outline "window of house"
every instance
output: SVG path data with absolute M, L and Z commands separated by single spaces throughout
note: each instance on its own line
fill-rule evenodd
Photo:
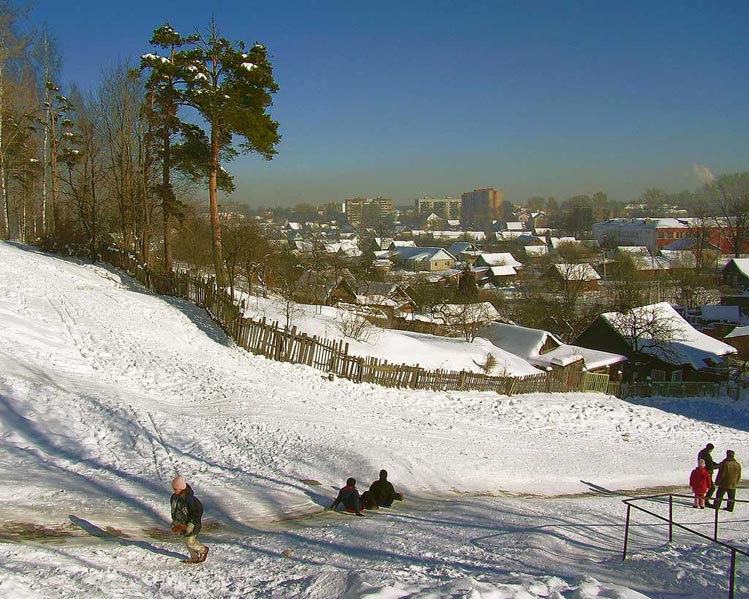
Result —
M 681 382 L 682 380 L 683 374 L 681 370 L 674 370 L 671 374 L 671 381 L 674 382 Z
M 665 382 L 666 378 L 666 373 L 664 370 L 656 369 L 651 369 L 651 380 L 654 382 Z

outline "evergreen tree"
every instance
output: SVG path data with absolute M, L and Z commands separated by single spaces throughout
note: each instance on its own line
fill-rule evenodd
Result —
M 458 284 L 458 292 L 461 297 L 468 301 L 478 299 L 478 287 L 476 282 L 475 273 L 470 266 L 466 266 L 462 272 L 461 272 Z
M 171 180 L 172 160 L 172 138 L 183 125 L 178 117 L 178 110 L 183 98 L 182 90 L 185 74 L 185 54 L 179 50 L 191 39 L 183 37 L 167 23 L 155 30 L 150 42 L 156 48 L 166 52 L 164 56 L 152 53 L 141 56 L 141 69 L 150 71 L 146 84 L 149 100 L 147 108 L 151 125 L 150 140 L 158 140 L 158 152 L 162 166 L 161 182 L 156 189 L 161 200 L 163 224 L 163 267 L 166 272 L 171 272 L 173 265 L 171 235 L 172 219 L 176 209 L 176 198 Z
M 220 36 L 216 23 L 212 20 L 206 35 L 198 34 L 191 40 L 192 48 L 185 54 L 188 59 L 186 78 L 187 87 L 185 101 L 199 111 L 208 124 L 210 143 L 208 175 L 210 214 L 214 265 L 218 284 L 224 287 L 226 280 L 222 256 L 221 233 L 218 204 L 218 191 L 221 175 L 225 172 L 220 163 L 241 153 L 255 152 L 270 160 L 276 153 L 275 145 L 279 142 L 278 123 L 272 120 L 267 110 L 272 104 L 272 95 L 278 88 L 273 76 L 266 48 L 256 43 L 248 51 L 242 41 L 232 43 Z M 233 144 L 234 135 L 240 137 L 239 151 Z

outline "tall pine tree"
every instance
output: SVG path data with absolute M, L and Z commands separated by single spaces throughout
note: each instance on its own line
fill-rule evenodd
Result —
M 183 37 L 167 23 L 155 30 L 150 43 L 156 48 L 163 51 L 165 55 L 151 53 L 141 56 L 141 68 L 150 71 L 146 84 L 148 95 L 148 104 L 147 109 L 151 126 L 151 138 L 158 141 L 157 146 L 162 168 L 161 181 L 157 189 L 161 200 L 163 223 L 163 269 L 167 272 L 171 272 L 173 265 L 171 236 L 172 222 L 176 206 L 176 198 L 171 180 L 172 160 L 172 139 L 182 124 L 178 117 L 178 109 L 182 103 L 185 72 L 185 56 L 181 49 L 190 39 Z
M 210 143 L 208 176 L 213 258 L 217 282 L 221 286 L 225 286 L 226 278 L 222 255 L 221 236 L 218 203 L 218 188 L 224 170 L 221 165 L 222 158 L 229 159 L 238 153 L 256 152 L 269 160 L 277 153 L 275 147 L 280 140 L 278 125 L 267 112 L 272 103 L 272 94 L 278 90 L 265 47 L 256 43 L 248 51 L 242 41 L 233 43 L 220 36 L 216 23 L 212 20 L 206 34 L 198 34 L 191 42 L 192 47 L 187 53 L 188 60 L 186 78 L 186 101 L 200 113 L 208 124 Z M 241 139 L 237 151 L 233 142 L 235 135 Z

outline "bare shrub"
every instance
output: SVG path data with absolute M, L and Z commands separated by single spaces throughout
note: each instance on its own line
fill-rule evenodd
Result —
M 377 331 L 377 327 L 361 315 L 349 310 L 340 309 L 336 318 L 336 328 L 344 337 L 353 339 L 358 341 L 365 342 L 376 339 Z

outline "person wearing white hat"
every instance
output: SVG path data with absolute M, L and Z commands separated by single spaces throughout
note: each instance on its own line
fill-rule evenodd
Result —
M 203 511 L 203 505 L 194 494 L 193 490 L 183 476 L 177 476 L 172 481 L 173 494 L 170 501 L 172 522 L 171 526 L 172 532 L 179 534 L 183 537 L 190 556 L 184 563 L 199 563 L 205 561 L 209 548 L 198 541 L 197 536 L 200 531 Z

